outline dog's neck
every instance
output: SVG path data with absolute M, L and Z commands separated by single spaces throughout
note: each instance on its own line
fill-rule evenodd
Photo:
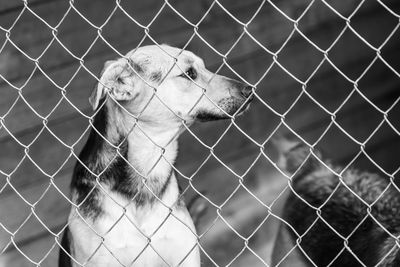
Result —
M 176 134 L 176 130 L 155 128 L 154 126 L 143 125 L 139 123 L 139 128 L 135 127 L 129 135 L 127 139 L 129 148 L 128 153 L 128 160 L 133 164 L 139 168 L 141 173 L 148 179 L 153 179 L 167 176 L 171 171 L 177 155 L 178 144 L 176 140 L 172 140 Z
M 177 122 L 175 126 L 171 123 L 159 122 L 149 122 L 140 120 L 136 121 L 128 112 L 118 107 L 113 107 L 107 106 L 108 120 L 114 123 L 108 125 L 106 134 L 109 141 L 115 143 L 121 142 L 121 138 L 126 140 L 128 147 L 126 158 L 134 171 L 135 169 L 142 178 L 149 180 L 166 178 L 170 174 L 177 155 L 177 148 L 178 144 L 176 138 L 179 134 L 179 125 Z
M 88 170 L 79 163 L 75 167 L 72 185 L 73 189 L 77 195 L 77 203 L 83 202 L 82 207 L 83 212 L 92 213 L 92 217 L 98 216 L 101 212 L 101 205 L 93 207 L 101 201 L 102 190 L 95 186 L 99 182 L 105 188 L 130 200 L 137 206 L 153 205 L 157 198 L 161 199 L 170 186 L 176 186 L 175 175 L 172 167 L 177 155 L 177 132 L 179 128 L 174 129 L 166 124 L 148 123 L 139 121 L 135 126 L 134 121 L 126 112 L 105 103 L 101 109 L 97 111 L 93 124 L 96 129 L 91 132 L 87 142 L 79 156 L 80 161 L 93 173 L 100 174 L 96 181 L 96 176 L 92 175 Z

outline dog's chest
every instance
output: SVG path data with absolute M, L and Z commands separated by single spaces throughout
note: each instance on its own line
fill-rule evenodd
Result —
M 111 200 L 107 200 L 104 205 L 106 213 L 94 222 L 85 222 L 78 216 L 71 214 L 69 227 L 73 237 L 73 249 L 74 257 L 81 263 L 87 262 L 87 266 L 176 266 L 188 255 L 190 256 L 183 262 L 190 266 L 199 266 L 195 263 L 198 258 L 198 248 L 193 249 L 196 245 L 195 231 L 190 217 L 185 207 L 174 207 L 171 213 L 163 204 L 155 204 L 151 209 L 143 210 L 138 210 L 129 206 L 125 210 Z

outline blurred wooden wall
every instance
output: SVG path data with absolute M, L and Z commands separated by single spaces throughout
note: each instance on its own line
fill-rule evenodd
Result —
M 293 135 L 270 108 L 285 115 L 285 123 L 309 142 L 319 141 L 316 146 L 330 158 L 342 164 L 348 164 L 361 149 L 348 135 L 361 143 L 367 140 L 364 151 L 386 172 L 393 173 L 399 166 L 400 138 L 387 122 L 383 122 L 384 116 L 377 108 L 386 111 L 400 97 L 400 41 L 399 20 L 374 0 L 367 0 L 350 19 L 350 24 L 359 35 L 373 47 L 379 47 L 386 41 L 379 54 L 393 69 L 388 68 L 377 56 L 376 52 L 349 29 L 342 31 L 347 23 L 319 0 L 315 1 L 297 24 L 304 36 L 296 32 L 287 40 L 294 28 L 294 23 L 290 21 L 267 2 L 260 8 L 261 0 L 235 1 L 219 1 L 238 20 L 246 22 L 261 8 L 246 29 L 264 48 L 245 34 L 227 56 L 227 61 L 234 70 L 250 83 L 256 83 L 267 73 L 257 86 L 257 93 L 260 99 L 255 99 L 249 112 L 236 120 L 240 130 L 232 126 L 213 150 L 218 159 L 211 157 L 194 177 L 193 183 L 197 190 L 204 190 L 215 205 L 222 205 L 221 213 L 232 228 L 217 218 L 217 210 L 211 204 L 198 232 L 203 233 L 211 223 L 215 225 L 200 239 L 207 253 L 218 265 L 226 265 L 240 253 L 233 266 L 257 266 L 263 263 L 246 248 L 243 252 L 244 238 L 249 238 L 249 247 L 268 263 L 277 220 L 272 215 L 267 218 L 268 210 L 254 196 L 269 206 L 283 189 L 287 182 L 260 153 L 260 149 L 251 139 L 262 144 L 279 125 L 278 133 Z M 6 127 L 0 127 L 0 249 L 0 266 L 34 266 L 21 253 L 25 254 L 43 266 L 55 266 L 58 250 L 54 237 L 66 223 L 70 203 L 60 193 L 68 197 L 70 177 L 75 160 L 73 153 L 78 153 L 86 140 L 89 123 L 82 114 L 91 115 L 87 99 L 96 81 L 87 70 L 97 76 L 105 61 L 119 56 L 109 45 L 124 54 L 138 45 L 144 37 L 144 30 L 119 10 L 109 17 L 115 6 L 115 1 L 75 1 L 72 9 L 68 1 L 30 0 L 27 8 L 16 0 L 3 0 L 0 4 L 0 41 L 2 45 L 0 55 L 0 114 Z M 198 27 L 198 33 L 202 38 L 194 36 L 187 48 L 205 59 L 207 67 L 214 71 L 223 63 L 222 59 L 213 49 L 225 54 L 242 34 L 243 28 L 216 3 Z M 121 1 L 121 6 L 138 22 L 148 26 L 149 34 L 158 42 L 183 47 L 193 34 L 193 27 L 189 25 L 167 5 L 158 13 L 164 2 L 159 0 L 142 1 Z M 180 155 L 177 166 L 186 176 L 191 176 L 210 153 L 189 133 L 184 133 L 181 139 Z M 169 3 L 193 24 L 199 21 L 211 4 L 211 0 L 197 1 L 174 0 Z M 193 131 L 205 144 L 214 145 L 229 124 L 225 121 L 194 125 Z M 311 1 L 304 0 L 273 1 L 288 17 L 296 19 L 306 10 Z M 359 6 L 360 0 L 328 0 L 329 4 L 347 18 Z M 382 172 L 365 155 L 361 155 L 351 166 Z M 396 129 L 400 129 L 400 106 L 396 105 L 388 112 L 386 117 Z M 327 56 L 334 67 L 326 62 L 319 66 L 324 57 L 309 41 L 325 50 L 335 41 Z M 303 89 L 329 112 L 337 111 L 334 124 L 327 130 L 333 118 L 306 94 L 301 94 Z M 388 0 L 385 4 L 399 14 L 400 1 Z M 245 174 L 244 183 L 251 193 L 239 186 L 238 176 Z M 284 198 L 280 197 L 273 207 L 277 215 Z M 282 67 L 273 64 L 273 57 L 265 49 L 278 53 L 276 59 Z M 232 71 L 223 66 L 221 74 L 236 77 Z M 10 235 L 5 228 L 12 233 L 18 230 L 14 237 L 15 244 L 9 244 Z M 267 142 L 265 151 L 274 159 L 273 151 Z M 357 81 L 357 90 L 347 99 L 355 86 L 350 80 Z M 203 255 L 204 266 L 212 266 L 211 262 Z M 186 194 L 189 199 L 195 193 L 189 187 Z M 90 25 L 102 25 L 107 22 L 99 31 Z M 142 44 L 152 44 L 151 39 L 145 38 Z M 219 160 L 230 167 L 237 175 L 229 171 Z M 56 28 L 50 29 L 42 20 Z M 305 87 L 295 79 L 306 82 Z M 69 101 L 62 98 L 64 92 Z M 32 14 L 29 9 L 36 13 L 40 18 Z M 385 41 L 393 31 L 391 38 Z M 183 177 L 182 184 L 187 185 Z

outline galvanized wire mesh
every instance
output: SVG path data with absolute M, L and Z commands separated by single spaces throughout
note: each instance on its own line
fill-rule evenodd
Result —
M 104 37 L 102 32 L 116 12 L 121 12 L 134 23 L 143 30 L 143 39 L 134 46 L 140 47 L 146 40 L 150 40 L 162 50 L 164 50 L 152 35 L 151 27 L 156 20 L 166 9 L 170 9 L 190 26 L 194 31 L 182 47 L 182 52 L 192 42 L 193 38 L 198 38 L 221 59 L 223 63 L 215 70 L 216 75 L 223 67 L 227 68 L 240 80 L 253 88 L 253 95 L 281 121 L 262 142 L 257 141 L 237 124 L 235 115 L 229 115 L 230 121 L 225 130 L 213 145 L 207 145 L 189 127 L 183 119 L 181 127 L 194 137 L 210 153 L 191 176 L 186 175 L 169 162 L 174 171 L 184 178 L 188 183 L 182 194 L 190 189 L 194 191 L 216 209 L 217 218 L 223 221 L 242 241 L 243 247 L 225 266 L 233 265 L 245 250 L 251 252 L 264 266 L 269 266 L 269 259 L 262 258 L 247 244 L 262 224 L 254 230 L 251 235 L 245 236 L 237 231 L 222 214 L 225 204 L 230 201 L 238 190 L 245 190 L 268 212 L 263 221 L 271 217 L 283 221 L 281 217 L 273 211 L 274 202 L 266 204 L 244 184 L 245 177 L 260 158 L 266 158 L 287 180 L 287 184 L 278 195 L 277 199 L 287 190 L 291 189 L 291 180 L 296 173 L 289 175 L 280 169 L 274 159 L 266 153 L 265 147 L 279 129 L 284 128 L 310 148 L 308 157 L 320 158 L 314 150 L 332 127 L 336 127 L 354 143 L 359 147 L 359 151 L 340 172 L 332 168 L 322 160 L 318 161 L 339 179 L 341 184 L 356 196 L 358 195 L 343 180 L 343 174 L 360 156 L 364 156 L 390 180 L 390 185 L 395 186 L 394 178 L 400 168 L 390 172 L 381 167 L 368 153 L 365 148 L 368 143 L 383 126 L 389 126 L 396 135 L 400 137 L 400 132 L 389 118 L 389 113 L 396 107 L 400 98 L 395 99 L 390 107 L 383 109 L 377 105 L 358 88 L 360 82 L 376 62 L 380 62 L 400 80 L 400 73 L 382 55 L 381 51 L 393 37 L 400 26 L 400 15 L 380 0 L 375 1 L 387 11 L 389 15 L 398 20 L 396 25 L 379 45 L 373 45 L 353 26 L 352 20 L 367 1 L 361 0 L 350 14 L 345 16 L 327 1 L 323 0 L 319 1 L 313 0 L 309 2 L 299 16 L 293 17 L 271 0 L 262 1 L 249 20 L 242 21 L 229 11 L 221 1 L 214 0 L 198 21 L 192 22 L 179 12 L 172 3 L 165 1 L 148 24 L 142 24 L 124 8 L 120 1 L 115 1 L 115 6 L 103 24 L 97 25 L 90 21 L 76 6 L 76 1 L 70 1 L 63 17 L 55 25 L 51 25 L 31 8 L 29 2 L 25 0 L 21 11 L 11 26 L 6 28 L 0 27 L 0 31 L 5 34 L 5 40 L 0 49 L 0 54 L 6 46 L 11 45 L 34 64 L 34 69 L 23 84 L 17 86 L 0 73 L 0 77 L 18 95 L 5 113 L 0 116 L 1 129 L 24 149 L 24 155 L 18 165 L 10 172 L 0 170 L 6 181 L 0 192 L 9 187 L 30 207 L 31 212 L 16 230 L 10 230 L 0 221 L 1 228 L 10 236 L 2 252 L 11 246 L 15 247 L 21 255 L 36 266 L 40 266 L 52 250 L 60 245 L 61 235 L 67 224 L 59 232 L 49 228 L 35 212 L 36 206 L 50 189 L 55 189 L 77 210 L 82 203 L 73 202 L 53 181 L 70 158 L 80 161 L 76 146 L 93 127 L 93 120 L 96 113 L 89 116 L 72 102 L 68 97 L 68 91 L 71 83 L 80 71 L 85 71 L 100 83 L 100 77 L 86 66 L 86 56 L 97 42 L 105 43 L 120 58 L 126 57 Z M 336 117 L 353 95 L 360 96 L 381 115 L 381 121 L 365 140 L 360 141 L 339 124 Z M 213 202 L 211 198 L 199 191 L 193 184 L 193 179 L 210 158 L 215 159 L 237 179 L 238 184 L 234 191 L 219 205 Z M 336 70 L 338 74 L 352 85 L 352 89 L 338 107 L 332 111 L 328 109 L 310 94 L 307 86 L 325 63 Z M 344 25 L 340 32 L 327 48 L 322 48 L 302 32 L 300 25 L 303 18 L 318 1 L 331 10 Z M 330 52 L 348 31 L 354 35 L 375 54 L 359 77 L 352 78 L 330 59 Z M 242 38 L 249 38 L 273 59 L 259 79 L 255 82 L 249 82 L 227 62 L 230 55 Z M 302 97 L 307 97 L 330 117 L 330 121 L 323 133 L 312 143 L 308 141 L 287 122 L 286 118 Z M 213 150 L 221 142 L 231 128 L 236 129 L 259 149 L 259 153 L 243 174 L 238 173 L 223 161 Z M 301 87 L 301 91 L 291 105 L 283 112 L 277 111 L 258 94 L 260 84 L 269 74 L 272 68 L 278 68 L 283 71 Z M 248 29 L 263 7 L 268 6 L 279 13 L 291 24 L 292 30 L 280 47 L 273 51 L 257 39 Z M 32 57 L 16 44 L 11 37 L 15 26 L 22 15 L 28 13 L 33 15 L 48 27 L 53 37 L 38 57 Z M 312 73 L 304 79 L 296 76 L 280 62 L 280 54 L 295 34 L 300 35 L 312 47 L 322 55 L 322 59 Z M 223 53 L 214 48 L 199 32 L 199 28 L 215 7 L 222 9 L 241 29 L 241 33 L 229 49 Z M 35 217 L 54 238 L 54 243 L 41 260 L 34 260 L 24 253 L 15 241 L 15 237 L 31 217 Z M 48 126 L 48 122 L 54 111 L 65 101 L 78 113 L 89 121 L 87 128 L 73 144 L 68 144 L 63 140 Z M 57 34 L 67 16 L 72 12 L 77 14 L 91 26 L 98 33 L 83 55 L 77 55 L 66 46 Z M 55 172 L 50 173 L 42 169 L 29 152 L 43 131 L 48 131 L 61 144 L 70 151 L 68 158 L 59 167 Z M 13 185 L 13 177 L 24 160 L 29 160 L 49 181 L 47 188 L 35 202 L 28 201 Z M 41 130 L 29 143 L 22 142 L 7 126 L 5 120 L 18 101 L 23 101 L 42 123 Z M 29 82 L 35 72 L 39 72 L 49 80 L 53 87 L 61 93 L 60 99 L 47 115 L 41 115 L 24 95 L 24 91 L 29 89 Z M 80 65 L 70 79 L 63 85 L 49 75 L 40 63 L 48 50 L 55 42 L 59 45 Z M 192 233 L 199 241 L 196 245 L 214 266 L 219 266 L 202 246 L 200 241 L 216 223 L 215 219 L 203 233 Z M 140 174 L 144 186 L 150 191 L 145 179 L 161 159 L 166 160 L 163 147 L 151 140 L 160 150 L 159 158 L 148 173 L 141 173 L 132 166 Z M 112 199 L 99 179 L 100 174 L 91 173 L 97 177 L 96 187 Z M 346 246 L 349 237 L 343 237 L 334 229 L 330 229 L 344 240 L 344 248 L 352 253 L 350 248 Z M 400 246 L 399 237 L 384 229 L 396 241 L 396 245 Z M 119 151 L 120 147 L 109 143 L 117 152 L 114 157 L 122 156 Z M 163 219 L 163 223 L 173 217 L 178 218 L 171 212 Z M 323 220 L 320 206 L 316 211 L 318 218 Z M 367 208 L 371 208 L 374 204 L 368 203 L 360 198 Z M 157 89 L 152 86 L 155 91 L 152 99 L 160 99 L 157 94 Z M 205 89 L 198 102 L 203 98 L 209 98 Z M 104 247 L 114 256 L 103 241 L 98 245 Z M 151 236 L 147 236 L 148 246 L 152 247 Z M 132 116 L 132 120 L 140 120 L 140 115 Z M 135 126 L 146 135 L 138 122 Z M 156 200 L 169 208 L 160 198 Z M 84 266 L 88 263 L 76 262 L 76 264 Z M 301 249 L 301 241 L 295 245 Z M 132 226 L 140 230 L 132 221 Z M 170 142 L 177 138 L 177 133 Z M 117 203 L 122 209 L 127 208 Z M 118 219 L 112 227 L 118 224 Z M 180 118 L 180 114 L 174 115 Z

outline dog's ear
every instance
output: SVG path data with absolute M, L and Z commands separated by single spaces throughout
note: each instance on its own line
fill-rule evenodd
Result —
M 95 111 L 100 101 L 103 97 L 105 97 L 106 92 L 103 88 L 98 85 L 101 85 L 97 83 L 91 94 L 89 98 L 89 102 Z M 106 61 L 100 73 L 99 78 L 101 81 L 101 78 L 107 69 L 111 64 L 115 62 L 115 60 L 110 60 Z
M 121 101 L 132 100 L 136 96 L 134 93 L 134 85 L 133 81 L 134 77 L 134 73 L 130 68 L 128 64 L 125 60 L 112 60 L 106 62 L 101 73 L 99 82 L 93 91 L 89 98 L 89 102 L 92 106 L 95 111 L 99 104 L 100 100 L 106 96 L 107 91 L 109 92 L 113 99 L 117 101 Z

